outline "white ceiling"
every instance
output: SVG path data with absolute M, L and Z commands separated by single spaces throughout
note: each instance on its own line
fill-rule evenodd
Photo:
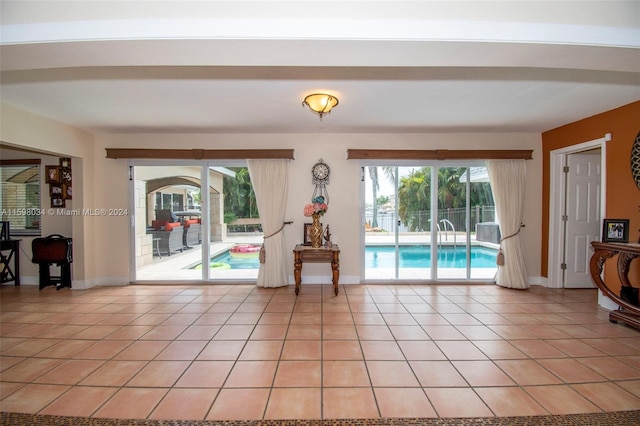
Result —
M 640 1 L 415 1 L 285 2 L 263 1 L 133 1 L 1 1 L 2 29 L 0 91 L 2 102 L 96 133 L 125 132 L 235 133 L 378 132 L 542 132 L 640 99 Z M 324 90 L 338 97 L 341 103 L 322 122 L 300 105 L 305 94 Z

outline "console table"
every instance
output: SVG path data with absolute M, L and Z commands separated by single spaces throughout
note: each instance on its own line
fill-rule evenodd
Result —
M 20 276 L 19 253 L 19 244 L 20 240 L 8 239 L 0 240 L 0 264 L 1 268 L 0 275 L 0 283 L 3 283 L 13 281 L 16 286 L 20 286 Z M 13 259 L 13 270 L 11 267 L 11 262 Z
M 303 263 L 331 263 L 333 288 L 336 296 L 338 294 L 339 268 L 339 255 L 340 251 L 338 246 L 334 244 L 331 248 L 326 248 L 322 247 L 318 248 L 313 248 L 309 246 L 298 244 L 293 251 L 294 255 L 294 266 L 295 292 L 297 296 L 300 290 L 301 282 L 301 274 Z
M 640 307 L 631 304 L 625 301 L 617 294 L 611 290 L 603 280 L 601 276 L 604 265 L 606 260 L 619 254 L 617 263 L 618 273 L 620 281 L 623 286 L 631 286 L 628 276 L 630 265 L 632 260 L 640 256 L 640 244 L 636 243 L 613 243 L 591 242 L 595 251 L 590 260 L 590 272 L 598 288 L 608 297 L 620 306 L 621 310 L 615 310 L 610 312 L 609 318 L 611 322 L 621 321 L 640 329 Z

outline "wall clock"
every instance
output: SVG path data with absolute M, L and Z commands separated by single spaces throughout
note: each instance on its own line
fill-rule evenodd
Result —
M 329 202 L 329 198 L 328 193 L 326 187 L 329 183 L 330 179 L 330 167 L 321 159 L 315 164 L 314 164 L 311 170 L 312 174 L 312 182 L 315 186 L 314 193 L 312 199 L 314 199 L 319 196 L 324 197 L 325 201 L 324 201 L 327 205 Z
M 639 190 L 640 188 L 640 131 L 635 140 L 632 148 L 631 157 L 631 170 L 633 178 Z

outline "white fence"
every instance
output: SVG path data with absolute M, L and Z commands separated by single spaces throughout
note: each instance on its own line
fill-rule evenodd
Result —
M 401 222 L 399 226 L 399 232 L 427 232 L 431 230 L 430 223 L 431 211 L 421 211 L 411 216 L 406 223 Z M 458 232 L 466 232 L 466 208 L 459 208 L 457 209 L 447 209 L 438 211 L 438 224 L 443 220 L 449 221 Z M 488 222 L 495 222 L 495 206 L 473 206 L 470 211 L 470 228 L 471 232 L 475 232 L 477 223 Z M 377 217 L 377 227 L 385 231 L 392 232 L 395 230 L 396 216 L 394 212 L 385 212 L 379 211 Z M 372 212 L 366 212 L 365 217 L 366 223 L 373 227 L 373 216 Z

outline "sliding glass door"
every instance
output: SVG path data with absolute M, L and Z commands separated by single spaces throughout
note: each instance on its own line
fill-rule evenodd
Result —
M 493 201 L 485 167 L 481 165 L 448 164 L 440 162 L 411 165 L 369 164 L 363 167 L 364 208 L 363 213 L 364 239 L 364 280 L 443 280 L 492 279 L 496 271 L 495 258 L 499 240 L 495 234 L 498 225 L 493 222 Z
M 399 241 L 398 213 L 397 193 L 398 168 L 394 166 L 369 166 L 363 168 L 365 203 L 363 214 L 365 246 L 364 254 L 365 270 L 365 279 L 380 280 L 397 279 L 399 275 L 399 255 L 397 248 Z
M 220 164 L 211 162 L 173 162 L 169 164 L 133 164 L 132 171 L 134 224 L 133 259 L 133 281 L 171 282 L 182 281 L 237 280 L 256 280 L 259 265 L 258 254 L 262 241 L 262 230 L 248 171 L 244 161 Z
M 429 184 L 432 171 L 432 167 L 426 166 L 417 168 L 411 167 L 396 167 L 398 178 L 394 203 L 397 211 L 396 222 L 398 236 L 396 249 L 399 260 L 397 272 L 397 279 L 423 280 L 430 279 L 431 271 L 431 220 L 430 216 L 431 188 Z

